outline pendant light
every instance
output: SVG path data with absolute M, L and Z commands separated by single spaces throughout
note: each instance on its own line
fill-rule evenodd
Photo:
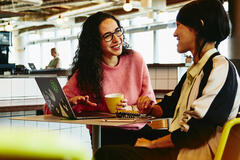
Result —
M 8 23 L 5 27 L 5 30 L 8 31 L 12 31 L 13 29 L 13 27 L 9 21 Z
M 130 4 L 130 0 L 126 0 L 126 1 L 123 6 L 124 11 L 129 12 L 131 11 L 133 7 L 131 3 Z

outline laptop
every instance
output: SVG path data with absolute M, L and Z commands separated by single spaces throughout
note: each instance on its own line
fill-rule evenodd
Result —
M 63 117 L 69 119 L 89 119 L 108 118 L 112 118 L 117 116 L 115 114 L 100 112 L 83 112 L 77 113 L 73 112 L 72 108 L 64 92 L 61 87 L 57 78 L 58 77 L 35 77 L 35 79 L 40 90 L 49 108 L 49 109 L 54 116 Z
M 35 63 L 28 63 L 29 66 L 31 70 L 37 70 L 34 64 Z

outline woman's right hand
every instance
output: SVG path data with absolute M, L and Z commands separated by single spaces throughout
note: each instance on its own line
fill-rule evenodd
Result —
M 69 99 L 69 102 L 74 105 L 78 104 L 82 104 L 89 105 L 95 107 L 97 106 L 97 104 L 93 102 L 89 101 L 89 96 L 87 95 L 85 96 L 76 96 Z

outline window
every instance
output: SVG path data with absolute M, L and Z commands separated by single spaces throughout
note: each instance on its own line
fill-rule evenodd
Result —
M 184 63 L 185 59 L 184 55 L 177 52 L 177 43 L 176 37 L 173 36 L 176 27 L 174 25 L 175 19 L 178 12 L 176 10 L 171 12 L 166 12 L 157 14 L 159 15 L 154 15 L 155 20 L 151 17 L 145 16 L 139 16 L 131 20 L 127 19 L 121 20 L 121 24 L 126 32 L 125 33 L 126 42 L 128 42 L 131 48 L 139 52 L 143 57 L 146 63 Z M 21 54 L 16 53 L 16 54 L 9 53 L 9 62 L 13 63 L 26 64 L 26 62 L 31 62 L 35 63 L 37 67 L 45 68 L 53 57 L 52 57 L 50 52 L 51 48 L 56 46 L 59 56 L 61 60 L 61 68 L 69 68 L 72 63 L 72 61 L 78 46 L 78 41 L 77 37 L 81 33 L 82 25 L 77 25 L 72 28 L 66 28 L 50 29 L 38 31 L 24 35 L 20 41 L 23 43 L 21 48 L 22 49 Z M 229 58 L 230 50 L 230 39 L 228 38 L 221 43 L 218 48 L 221 54 Z M 153 21 L 157 21 L 152 29 L 150 25 Z M 169 26 L 163 25 L 159 23 L 168 23 Z M 64 37 L 71 38 L 66 40 L 65 41 Z M 159 29 L 153 31 L 153 29 Z M 191 54 L 190 52 L 185 54 Z M 41 62 L 38 61 L 41 59 Z
M 158 33 L 159 39 L 158 37 L 158 42 L 157 42 L 159 50 L 157 54 L 158 54 L 159 59 L 158 60 L 159 63 L 179 63 L 184 62 L 183 59 L 183 54 L 178 53 L 177 50 L 177 41 L 175 37 L 173 36 L 175 29 L 176 28 L 164 28 L 166 29 L 161 29 L 157 31 Z
M 28 63 L 34 63 L 37 69 L 40 69 L 41 62 L 40 64 L 41 58 L 41 50 L 39 42 L 38 44 L 30 45 L 28 46 L 26 51 L 28 54 Z M 27 65 L 26 65 L 27 67 L 29 66 Z
M 72 42 L 72 60 L 75 55 L 76 51 L 78 48 L 78 39 L 74 39 Z
M 142 16 L 138 16 L 140 17 L 137 17 L 131 20 L 130 24 L 133 25 L 139 26 L 139 25 L 151 23 L 153 22 L 153 19 L 151 18 L 146 17 Z
M 153 63 L 153 31 L 147 31 L 149 32 L 145 32 L 133 33 L 132 36 L 132 41 L 131 39 L 132 44 L 130 44 L 134 50 L 138 51 L 143 57 L 145 61 L 145 63 Z
M 33 33 L 28 35 L 29 41 L 33 41 L 41 39 L 40 38 L 40 34 L 38 33 Z
M 41 37 L 43 39 L 50 39 L 55 37 L 55 32 L 52 28 L 52 30 L 45 30 L 40 33 L 42 34 Z
M 61 68 L 63 68 L 68 69 L 70 66 L 72 62 L 71 44 L 70 42 L 72 41 L 69 40 L 67 41 L 61 41 L 57 42 L 57 51 L 59 55 L 60 60 L 60 64 Z
M 71 35 L 71 29 L 69 28 L 65 29 L 58 29 L 56 32 L 56 37 L 62 37 Z
M 73 28 L 72 27 L 72 32 L 73 36 L 77 36 L 80 35 L 82 26 L 78 26 Z
M 42 50 L 41 57 L 42 59 L 41 64 L 41 68 L 45 68 L 53 58 L 51 55 L 51 48 L 55 47 L 54 43 L 50 42 L 48 43 L 42 43 Z
M 230 52 L 231 54 L 230 49 L 230 45 L 228 44 L 232 42 L 231 41 L 230 38 L 228 38 L 226 39 L 219 44 L 218 49 L 220 53 L 221 54 L 229 58 L 230 58 Z

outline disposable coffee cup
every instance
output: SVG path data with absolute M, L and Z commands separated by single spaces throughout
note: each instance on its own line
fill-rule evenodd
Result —
M 116 113 L 117 111 L 117 109 L 116 109 L 118 105 L 117 104 L 121 102 L 121 100 L 125 99 L 124 98 L 124 95 L 121 93 L 111 93 L 113 94 L 109 94 L 105 95 L 105 99 L 106 103 L 107 106 L 109 111 L 111 112 L 109 113 Z

